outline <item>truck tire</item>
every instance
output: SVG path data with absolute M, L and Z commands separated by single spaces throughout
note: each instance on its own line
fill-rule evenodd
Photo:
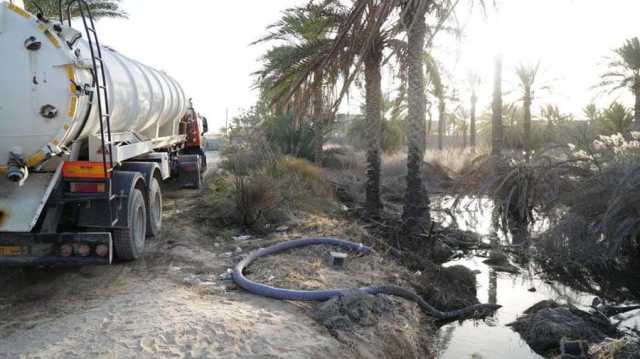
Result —
M 128 213 L 128 227 L 126 228 L 113 230 L 113 242 L 115 253 L 118 259 L 124 261 L 130 261 L 135 260 L 141 257 L 144 251 L 147 225 L 147 215 L 144 196 L 141 190 L 136 188 L 131 193 L 128 203 L 129 208 Z
M 148 195 L 149 201 L 149 207 L 147 213 L 148 222 L 147 229 L 147 236 L 151 237 L 155 237 L 159 235 L 162 227 L 162 216 L 163 200 L 161 188 L 160 184 L 157 178 L 153 177 L 150 182 L 149 187 L 148 185 L 149 191 Z

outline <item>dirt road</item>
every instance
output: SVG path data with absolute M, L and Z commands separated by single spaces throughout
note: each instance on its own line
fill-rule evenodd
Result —
M 158 238 L 148 241 L 145 258 L 134 263 L 118 263 L 111 266 L 61 269 L 0 270 L 0 358 L 306 358 L 379 357 L 374 348 L 380 349 L 379 337 L 370 334 L 354 343 L 329 331 L 308 316 L 309 304 L 281 302 L 254 296 L 236 288 L 223 278 L 238 257 L 261 245 L 261 239 L 245 241 L 223 240 L 205 226 L 195 222 L 193 214 L 201 209 L 196 205 L 203 192 L 170 189 L 165 191 L 163 232 Z M 401 311 L 408 313 L 406 318 L 413 318 L 417 309 L 408 303 Z M 416 326 L 414 318 L 397 323 L 401 326 Z
M 231 265 L 231 259 L 223 246 L 215 253 L 213 241 L 196 227 L 177 216 L 197 193 L 177 191 L 166 195 L 165 234 L 150 242 L 145 259 L 132 263 L 117 264 L 109 267 L 90 267 L 60 270 L 3 270 L 0 297 L 0 358 L 80 358 L 93 357 L 124 358 L 142 357 L 191 358 L 220 357 L 227 358 L 336 357 L 342 346 L 296 306 L 252 296 L 239 291 L 227 291 L 219 278 Z M 174 232 L 180 227 L 181 238 L 176 238 Z

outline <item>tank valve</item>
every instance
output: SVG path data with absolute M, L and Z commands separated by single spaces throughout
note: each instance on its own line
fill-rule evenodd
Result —
M 30 37 L 26 39 L 24 44 L 25 48 L 31 51 L 37 51 L 41 49 L 42 45 L 43 44 L 39 41 L 33 36 Z
M 28 169 L 23 159 L 18 155 L 11 152 L 9 158 L 7 176 L 8 180 L 13 182 L 20 183 L 24 182 L 28 176 Z
M 44 117 L 48 119 L 52 119 L 56 117 L 58 113 L 58 111 L 56 107 L 52 105 L 48 104 L 43 106 L 42 106 L 40 110 L 40 114 Z

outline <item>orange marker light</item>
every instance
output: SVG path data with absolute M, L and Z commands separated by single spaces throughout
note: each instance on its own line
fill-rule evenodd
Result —
M 64 162 L 62 170 L 63 177 L 67 178 L 90 179 L 101 179 L 105 178 L 105 173 L 103 163 L 99 162 L 77 161 Z M 110 173 L 106 173 L 106 177 L 110 177 Z M 106 166 L 109 168 L 109 165 Z

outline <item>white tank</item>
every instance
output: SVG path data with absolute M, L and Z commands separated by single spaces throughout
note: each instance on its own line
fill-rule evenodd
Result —
M 91 90 L 92 82 L 90 53 L 87 41 L 80 37 L 80 32 L 52 21 L 44 23 L 14 3 L 0 0 L 0 171 L 6 170 L 11 152 L 24 160 L 29 167 L 35 167 L 51 156 L 60 155 L 74 141 L 99 132 L 99 118 L 96 105 L 90 106 L 90 97 L 85 89 Z M 188 104 L 182 89 L 176 81 L 166 74 L 126 57 L 107 47 L 102 47 L 111 113 L 111 129 L 113 133 L 135 132 L 139 137 L 150 139 L 177 135 L 180 121 L 187 109 Z

